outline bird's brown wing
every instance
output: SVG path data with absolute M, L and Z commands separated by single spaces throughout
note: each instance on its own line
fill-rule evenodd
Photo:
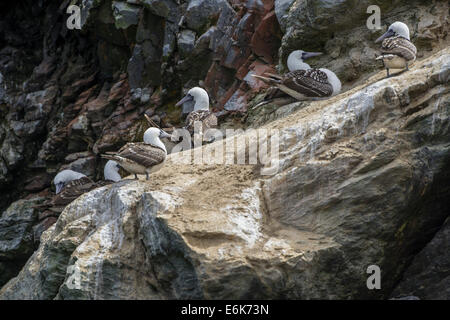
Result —
M 397 37 L 390 37 L 383 40 L 381 50 L 382 54 L 391 54 L 399 56 L 407 60 L 407 61 L 414 60 L 416 56 L 417 50 L 413 43 L 407 39 L 398 35 Z
M 185 128 L 189 131 L 191 135 L 194 133 L 194 126 L 195 122 L 199 121 L 203 124 L 202 130 L 207 130 L 205 129 L 211 128 L 217 125 L 217 118 L 213 113 L 208 110 L 197 110 L 199 111 L 194 111 L 190 113 L 186 119 L 186 123 Z
M 216 127 L 218 123 L 216 115 L 214 113 L 210 113 L 203 121 L 204 129 L 205 131 L 207 129 Z
M 331 85 L 328 81 L 326 73 L 318 69 L 310 69 L 306 70 L 295 70 L 284 75 L 281 84 L 287 87 L 308 97 L 325 97 L 329 96 L 333 93 L 333 89 Z
M 128 143 L 119 151 L 118 155 L 141 165 L 147 168 L 154 166 L 161 163 L 165 160 L 166 156 L 166 152 L 160 148 L 152 146 L 148 144 L 142 143 Z
M 97 187 L 97 184 L 88 177 L 82 177 L 82 178 L 68 182 L 61 191 L 61 192 L 53 197 L 50 204 L 55 207 L 64 207 L 71 202 L 77 198 L 81 195 Z

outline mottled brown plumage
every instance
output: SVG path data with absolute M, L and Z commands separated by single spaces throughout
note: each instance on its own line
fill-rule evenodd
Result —
M 69 204 L 83 194 L 92 190 L 99 186 L 98 184 L 93 181 L 89 178 L 85 176 L 85 177 L 67 182 L 61 191 L 50 199 L 46 201 L 42 204 L 35 207 L 37 208 L 47 210 L 52 212 L 61 213 L 68 204 Z
M 115 161 L 124 169 L 130 173 L 133 173 L 137 180 L 137 174 L 145 174 L 148 181 L 149 177 L 149 174 L 160 169 L 163 165 L 167 155 L 167 151 L 160 138 L 170 138 L 171 136 L 162 130 L 154 127 L 151 127 L 144 132 L 143 138 L 144 142 L 138 143 L 128 143 L 117 152 L 110 152 L 101 156 L 104 158 Z
M 281 81 L 281 83 L 287 87 L 308 97 L 327 97 L 332 95 L 333 89 L 331 85 L 328 80 L 327 74 L 318 69 L 309 69 L 307 70 L 298 70 L 292 71 L 284 75 Z
M 410 69 L 409 68 L 416 59 L 417 50 L 413 43 L 410 40 L 410 34 L 408 26 L 405 23 L 397 21 L 390 25 L 387 31 L 374 42 L 378 43 L 381 42 L 381 55 L 376 58 L 376 60 L 382 60 L 384 66 L 387 72 L 387 77 L 391 77 L 390 69 L 406 69 L 398 74 Z
M 282 76 L 278 76 L 269 75 L 270 78 L 255 75 L 253 76 L 264 81 L 274 86 L 282 91 L 298 100 L 302 100 L 310 98 L 319 98 L 328 97 L 333 94 L 333 87 L 329 81 L 327 74 L 323 71 L 318 69 L 309 69 L 307 70 L 295 70 L 287 73 Z
M 145 143 L 128 143 L 120 149 L 117 153 L 101 155 L 104 158 L 113 160 L 119 163 L 121 167 L 127 171 L 136 175 L 137 174 L 146 174 L 148 180 L 148 174 L 157 170 L 161 167 L 165 160 L 167 153 L 164 149 Z
M 186 122 L 185 129 L 187 129 L 191 135 L 194 133 L 194 125 L 197 121 L 202 123 L 201 130 L 200 134 L 211 128 L 213 128 L 217 126 L 217 117 L 211 111 L 207 110 L 196 110 L 198 111 L 194 111 L 190 112 L 186 119 Z
M 166 151 L 158 147 L 143 143 L 128 143 L 120 149 L 116 154 L 117 156 L 122 157 L 137 163 L 145 167 L 150 167 L 159 164 L 165 160 L 166 156 Z
M 407 61 L 414 61 L 416 58 L 417 50 L 415 46 L 412 42 L 405 38 L 401 36 L 396 36 L 394 37 L 390 37 L 383 40 L 381 48 L 381 53 L 384 55 L 390 54 L 398 56 L 403 58 Z

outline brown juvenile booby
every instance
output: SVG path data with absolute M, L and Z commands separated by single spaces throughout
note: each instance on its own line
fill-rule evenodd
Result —
M 413 43 L 410 40 L 410 34 L 408 26 L 401 22 L 394 22 L 382 36 L 375 41 L 377 43 L 382 42 L 381 49 L 381 55 L 376 58 L 376 60 L 382 60 L 387 72 L 387 77 L 390 77 L 390 69 L 405 69 L 403 72 L 410 69 L 408 68 L 415 62 L 416 58 L 417 50 Z
M 175 106 L 179 106 L 186 102 L 190 101 L 194 101 L 194 106 L 193 111 L 189 113 L 186 119 L 185 126 L 184 128 L 188 130 L 192 136 L 194 132 L 194 126 L 195 122 L 201 122 L 202 125 L 200 134 L 213 127 L 217 126 L 217 118 L 214 113 L 209 110 L 209 97 L 206 91 L 202 88 L 198 87 L 194 87 L 189 90 L 185 97 L 180 100 Z
M 167 153 L 165 146 L 160 139 L 166 137 L 168 138 L 172 136 L 158 128 L 153 127 L 146 130 L 143 137 L 144 142 L 138 143 L 128 143 L 121 148 L 118 152 L 112 152 L 107 154 L 101 155 L 104 158 L 115 161 L 125 170 L 135 175 L 135 178 L 138 179 L 137 174 L 145 174 L 148 181 L 149 177 L 149 174 L 158 170 L 163 166 Z

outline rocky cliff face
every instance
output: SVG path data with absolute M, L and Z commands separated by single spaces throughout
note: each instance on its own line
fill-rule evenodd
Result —
M 448 193 L 448 29 L 448 1 L 370 1 L 381 7 L 383 27 L 396 20 L 407 21 L 421 61 L 413 71 L 393 80 L 383 80 L 373 59 L 377 46 L 372 41 L 381 33 L 365 28 L 367 1 L 220 0 L 34 1 L 0 2 L 0 61 L 0 265 L 0 287 L 22 272 L 2 289 L 0 297 L 57 298 L 209 298 L 232 297 L 340 298 L 357 297 L 383 298 L 407 294 L 426 298 L 442 296 L 435 292 L 446 285 L 448 267 L 434 258 L 446 233 L 444 200 Z M 198 84 L 208 89 L 214 111 L 226 110 L 228 115 L 219 119 L 222 128 L 266 127 L 281 130 L 281 171 L 274 177 L 259 176 L 259 166 L 230 167 L 170 164 L 151 183 L 125 182 L 98 190 L 78 200 L 61 216 L 41 212 L 33 207 L 52 195 L 51 181 L 56 172 L 70 167 L 95 179 L 102 178 L 103 163 L 98 154 L 117 149 L 128 141 L 140 141 L 147 126 L 142 117 L 145 111 L 161 127 L 179 126 L 181 110 L 173 106 L 184 90 Z M 325 66 L 335 71 L 344 83 L 344 93 L 329 101 L 252 109 L 265 86 L 250 75 L 285 69 L 286 56 L 294 49 L 322 51 L 326 54 L 310 63 L 314 66 Z M 365 288 L 365 266 L 378 263 L 387 274 L 382 291 L 368 292 Z M 81 6 L 81 30 L 66 28 L 68 4 Z M 74 269 L 82 275 L 81 289 L 69 289 Z M 435 285 L 435 289 L 415 290 L 421 280 Z
M 273 135 L 279 132 L 279 171 L 273 175 L 261 175 L 261 165 L 183 164 L 180 157 L 191 157 L 190 151 L 170 155 L 166 166 L 148 181 L 127 180 L 94 190 L 82 196 L 67 207 L 54 225 L 43 234 L 41 244 L 17 277 L 9 281 L 0 291 L 1 299 L 90 299 L 243 298 L 339 299 L 384 298 L 414 295 L 420 298 L 449 297 L 445 292 L 430 293 L 445 287 L 448 276 L 447 259 L 438 260 L 439 244 L 444 242 L 447 228 L 450 166 L 450 99 L 448 85 L 450 70 L 450 49 L 445 49 L 416 64 L 411 71 L 390 79 L 384 79 L 384 72 L 379 72 L 357 87 L 329 100 L 309 103 L 290 115 L 263 126 Z M 378 265 L 382 271 L 381 290 L 368 290 L 366 268 L 371 265 Z M 218 142 L 202 147 L 206 160 L 223 142 Z M 252 135 L 247 133 L 239 137 L 247 139 L 248 143 L 237 145 L 237 153 L 252 144 Z M 425 272 L 432 275 L 424 279 L 419 276 Z M 421 285 L 435 286 L 424 291 Z M 427 269 L 427 265 L 436 265 L 435 269 Z M 226 138 L 227 145 L 234 138 Z

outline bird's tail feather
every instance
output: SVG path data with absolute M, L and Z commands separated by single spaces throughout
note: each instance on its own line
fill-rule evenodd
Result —
M 254 109 L 255 109 L 265 105 L 270 104 L 275 105 L 279 107 L 293 103 L 297 101 L 297 100 L 291 97 L 276 97 L 278 98 L 273 98 L 268 100 L 264 100 L 259 103 L 253 107 L 251 108 Z
M 252 76 L 265 82 L 272 85 L 278 84 L 281 81 L 278 79 L 274 79 L 270 78 L 257 75 L 252 75 Z
M 110 160 L 119 161 L 121 160 L 120 157 L 116 156 L 117 155 L 107 154 L 101 154 L 101 158 L 107 159 Z
M 275 74 L 269 73 L 265 73 L 263 74 L 271 78 L 281 80 L 282 78 L 282 76 Z

